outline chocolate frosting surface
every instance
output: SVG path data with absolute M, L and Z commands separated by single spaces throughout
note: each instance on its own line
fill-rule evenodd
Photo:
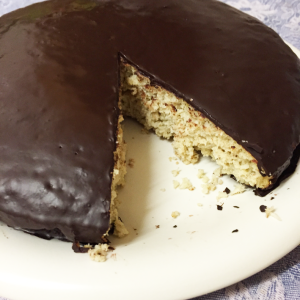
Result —
M 118 114 L 118 62 L 120 54 L 134 64 L 146 75 L 150 77 L 152 85 L 161 85 L 184 99 L 216 124 L 254 156 L 262 173 L 273 175 L 275 181 L 289 164 L 294 150 L 299 143 L 300 123 L 300 61 L 274 31 L 268 28 L 259 21 L 220 2 L 212 0 L 121 0 L 82 1 L 66 0 L 55 0 L 34 5 L 9 14 L 0 18 L 0 129 L 0 219 L 11 226 L 37 232 L 57 232 L 69 241 L 98 242 L 109 227 L 109 215 L 111 187 Z

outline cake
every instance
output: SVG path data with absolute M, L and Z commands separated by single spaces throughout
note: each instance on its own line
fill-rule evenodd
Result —
M 134 118 L 161 137 L 172 139 L 175 153 L 186 164 L 197 162 L 200 153 L 213 159 L 222 167 L 222 173 L 235 177 L 237 181 L 264 193 L 275 187 L 286 174 L 292 172 L 297 161 L 300 127 L 300 63 L 296 56 L 275 32 L 254 18 L 215 0 L 163 0 L 159 1 L 141 0 L 52 0 L 27 7 L 0 17 L 0 129 L 0 220 L 12 227 L 43 238 L 55 238 L 84 244 L 105 242 L 105 236 L 112 233 L 122 237 L 128 233 L 118 215 L 117 187 L 123 184 L 126 171 L 125 150 L 121 125 L 124 115 Z

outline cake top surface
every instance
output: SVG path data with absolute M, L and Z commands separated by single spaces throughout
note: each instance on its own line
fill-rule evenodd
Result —
M 0 139 L 0 162 L 2 169 L 0 176 L 0 218 L 10 226 L 40 230 L 58 228 L 67 239 L 89 242 L 98 241 L 108 228 L 109 216 L 111 174 L 114 165 L 113 152 L 115 148 L 118 111 L 118 55 L 123 55 L 151 79 L 152 84 L 161 85 L 187 101 L 233 138 L 254 156 L 261 171 L 276 177 L 285 169 L 299 141 L 300 123 L 300 67 L 299 60 L 274 31 L 268 28 L 259 21 L 215 0 L 165 0 L 159 1 L 141 0 L 119 1 L 115 0 L 95 1 L 55 0 L 34 5 L 3 16 L 0 20 L 0 67 L 1 71 L 0 84 L 1 125 Z

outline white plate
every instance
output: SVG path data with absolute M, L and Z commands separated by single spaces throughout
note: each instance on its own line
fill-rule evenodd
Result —
M 221 288 L 239 281 L 265 268 L 285 255 L 300 243 L 300 211 L 299 166 L 295 173 L 270 195 L 264 198 L 256 197 L 251 190 L 239 195 L 233 196 L 218 203 L 216 199 L 217 191 L 205 196 L 201 191 L 201 182 L 196 175 L 198 169 L 206 169 L 209 176 L 218 167 L 208 159 L 202 158 L 199 164 L 186 166 L 180 162 L 169 161 L 169 157 L 174 157 L 171 144 L 151 134 L 142 134 L 140 126 L 131 120 L 125 120 L 125 136 L 128 146 L 128 159 L 134 158 L 134 168 L 128 168 L 127 183 L 118 196 L 124 203 L 120 210 L 121 216 L 130 232 L 129 236 L 123 239 L 111 238 L 112 246 L 116 247 L 105 263 L 93 263 L 86 254 L 76 254 L 72 252 L 70 243 L 65 243 L 54 240 L 47 241 L 10 229 L 1 223 L 0 230 L 0 294 L 5 297 L 17 300 L 46 300 L 63 299 L 82 300 L 111 299 L 150 300 L 185 299 L 198 296 Z M 189 178 L 196 188 L 194 191 L 174 190 L 172 180 L 180 180 L 185 177 Z M 282 222 L 272 217 L 268 218 L 258 209 L 262 204 L 275 207 Z M 224 183 L 218 187 L 219 192 L 228 187 L 232 190 L 236 183 L 228 177 L 223 177 Z M 182 170 L 175 179 L 170 172 L 176 169 Z M 180 215 L 176 220 L 171 217 L 172 211 L 179 211 Z M 224 202 L 223 211 L 218 211 L 216 205 Z M 237 234 L 231 232 L 238 228 Z M 199 208 L 198 203 L 204 204 Z

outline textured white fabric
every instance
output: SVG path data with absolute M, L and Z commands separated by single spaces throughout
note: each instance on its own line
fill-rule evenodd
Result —
M 300 50 L 300 0 L 220 0 L 226 3 L 247 13 L 257 18 L 273 29 L 285 40 Z
M 300 300 L 300 246 L 299 246 L 283 258 L 266 269 L 240 282 L 226 288 L 201 297 L 195 298 L 191 300 Z

